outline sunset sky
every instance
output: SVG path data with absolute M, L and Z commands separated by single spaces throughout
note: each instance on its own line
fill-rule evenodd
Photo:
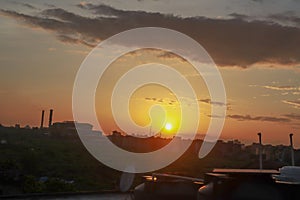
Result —
M 162 27 L 176 30 L 189 36 L 201 44 L 211 56 L 221 73 L 227 94 L 227 115 L 221 139 L 238 139 L 246 143 L 257 142 L 257 132 L 263 132 L 263 143 L 282 144 L 289 144 L 288 133 L 294 133 L 295 145 L 300 148 L 300 1 L 296 0 L 239 0 L 229 0 L 219 1 L 215 0 L 191 1 L 170 0 L 86 1 L 7 0 L 0 2 L 0 100 L 0 124 L 8 126 L 18 123 L 22 125 L 39 126 L 41 110 L 45 109 L 48 116 L 50 108 L 54 108 L 54 121 L 72 120 L 72 90 L 77 71 L 85 58 L 95 45 L 111 36 L 129 29 L 141 27 Z M 168 65 L 181 72 L 194 87 L 200 107 L 200 119 L 199 134 L 205 134 L 210 118 L 210 105 L 219 102 L 212 102 L 202 79 L 186 61 L 173 54 L 148 49 L 125 55 L 112 64 L 99 84 L 96 96 L 96 105 L 98 117 L 107 132 L 117 129 L 108 110 L 110 90 L 122 73 L 136 65 L 154 61 Z M 149 123 L 148 108 L 157 103 L 166 109 L 168 120 L 173 126 L 174 132 L 178 127 L 178 102 L 168 89 L 155 85 L 139 88 L 133 95 L 130 101 L 130 109 L 132 117 L 136 123 L 143 126 Z

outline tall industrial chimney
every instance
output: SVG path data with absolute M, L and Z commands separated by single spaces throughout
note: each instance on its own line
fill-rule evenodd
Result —
M 43 110 L 42 110 L 42 114 L 41 119 L 40 129 L 44 128 L 43 127 L 44 121 L 44 115 L 45 111 Z
M 262 163 L 262 144 L 261 135 L 263 134 L 259 133 L 258 132 L 259 140 L 259 166 L 261 170 L 263 168 Z
M 288 136 L 290 136 L 290 141 L 291 155 L 292 166 L 295 166 L 294 154 L 293 141 L 293 134 L 292 133 Z
M 50 109 L 49 120 L 49 126 L 48 127 L 50 128 L 52 124 L 53 110 L 54 109 Z

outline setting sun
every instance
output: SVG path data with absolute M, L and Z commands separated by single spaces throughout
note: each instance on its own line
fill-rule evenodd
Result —
M 172 128 L 172 124 L 170 123 L 166 123 L 165 128 L 167 130 L 171 130 Z

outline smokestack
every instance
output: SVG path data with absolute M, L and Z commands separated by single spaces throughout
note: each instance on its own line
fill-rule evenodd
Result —
M 262 144 L 261 135 L 263 134 L 259 133 L 258 132 L 259 140 L 259 145 L 260 143 L 259 150 L 259 166 L 261 170 L 263 169 L 262 162 Z
M 41 119 L 40 129 L 44 128 L 43 127 L 44 121 L 44 115 L 45 111 L 43 110 L 42 110 L 42 114 Z
M 48 127 L 50 128 L 52 124 L 53 110 L 54 109 L 50 109 L 49 120 L 49 126 Z
M 294 154 L 293 141 L 293 134 L 292 133 L 288 136 L 290 136 L 290 141 L 291 155 L 292 166 L 295 166 Z

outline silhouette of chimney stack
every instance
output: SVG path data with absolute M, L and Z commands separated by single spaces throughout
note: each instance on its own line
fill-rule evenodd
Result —
M 263 169 L 262 162 L 262 141 L 261 136 L 263 135 L 260 133 L 256 134 L 259 136 L 259 167 L 261 171 Z
M 44 121 L 44 116 L 45 112 L 46 111 L 42 110 L 42 114 L 41 119 L 40 129 L 44 128 L 43 127 Z
M 294 149 L 293 144 L 293 134 L 292 133 L 288 136 L 290 136 L 290 141 L 291 155 L 292 166 L 295 166 Z
M 48 127 L 50 128 L 52 124 L 53 110 L 54 109 L 50 109 L 49 119 L 49 123 Z

